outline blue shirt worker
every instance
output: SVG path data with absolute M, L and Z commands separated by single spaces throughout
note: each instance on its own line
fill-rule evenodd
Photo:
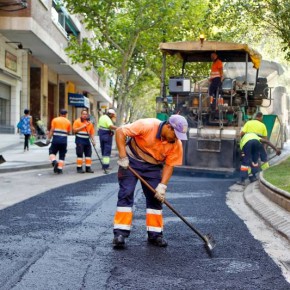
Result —
M 275 150 L 277 155 L 281 155 L 281 151 L 272 144 L 271 142 L 264 138 L 259 137 L 256 133 L 246 133 L 242 138 L 240 143 L 241 155 L 242 160 L 241 161 L 240 174 L 241 180 L 237 183 L 245 186 L 246 179 L 249 178 L 251 183 L 257 179 L 256 175 L 259 170 L 258 158 L 263 162 L 267 162 L 267 155 L 264 149 L 263 144 L 267 144 L 268 145 Z M 251 169 L 251 175 L 247 174 Z
M 116 119 L 116 113 L 113 109 L 109 109 L 107 113 L 101 116 L 98 123 L 98 132 L 100 143 L 102 158 L 102 168 L 103 166 L 104 173 L 108 173 L 110 162 L 110 158 L 112 149 L 112 145 L 114 133 L 113 130 L 117 130 L 117 126 L 114 125 L 113 120 L 115 117 Z
M 145 185 L 141 183 L 146 199 L 146 224 L 148 239 L 148 243 L 160 247 L 167 247 L 167 242 L 163 237 L 163 229 L 162 202 L 164 202 L 167 185 L 173 173 L 174 166 L 182 165 L 183 152 L 183 148 L 181 140 L 187 140 L 188 123 L 184 117 L 180 115 L 172 115 L 168 121 L 161 121 L 155 118 L 141 119 L 136 121 L 131 124 L 125 125 L 116 130 L 116 142 L 119 153 L 119 168 L 118 173 L 119 187 L 117 207 L 114 219 L 114 232 L 113 247 L 122 249 L 125 245 L 125 238 L 129 237 L 132 225 L 133 214 L 134 192 L 138 179 L 128 168 L 129 165 L 156 190 L 156 195 L 151 191 Z M 128 137 L 131 138 L 126 142 Z
M 53 167 L 54 173 L 61 174 L 63 173 L 63 169 L 64 165 L 65 157 L 67 150 L 67 137 L 71 130 L 71 125 L 70 121 L 66 118 L 67 110 L 61 108 L 60 112 L 60 116 L 53 119 L 51 123 L 51 128 L 48 134 L 47 144 L 49 143 L 52 137 L 51 147 L 50 145 L 49 150 L 49 157 Z M 59 161 L 57 161 L 56 156 L 59 152 Z
M 95 147 L 94 135 L 95 137 L 95 132 L 93 124 L 90 122 L 89 117 L 88 111 L 84 108 L 81 112 L 81 117 L 74 121 L 73 126 L 73 131 L 75 134 L 76 151 L 77 159 L 76 161 L 77 165 L 77 173 L 95 173 L 91 168 L 92 162 L 92 151 L 91 142 Z M 83 169 L 83 156 L 85 156 L 85 172 Z

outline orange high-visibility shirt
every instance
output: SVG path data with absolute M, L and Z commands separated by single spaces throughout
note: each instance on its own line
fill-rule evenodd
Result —
M 134 123 L 122 126 L 122 130 L 125 135 L 130 137 L 134 137 L 139 148 L 146 153 L 147 153 L 159 161 L 163 161 L 166 165 L 173 166 L 182 165 L 183 151 L 182 142 L 178 139 L 172 144 L 166 141 L 162 141 L 160 136 L 162 123 L 160 120 L 153 118 L 148 118 L 146 119 L 141 119 L 134 122 Z
M 221 60 L 217 59 L 212 63 L 211 69 L 210 78 L 211 79 L 218 77 L 222 77 L 221 72 L 223 68 L 223 65 Z
M 67 143 L 67 135 L 70 133 L 71 129 L 71 124 L 69 120 L 65 117 L 61 116 L 53 119 L 51 123 L 51 127 L 53 130 L 53 142 L 56 143 Z
M 86 127 L 75 133 L 76 137 L 76 143 L 82 143 L 84 144 L 89 142 L 91 136 L 93 138 L 95 134 L 95 130 L 93 124 L 86 121 L 84 122 L 88 123 Z M 81 118 L 79 118 L 75 120 L 73 124 L 73 130 L 74 130 L 83 126 L 85 123 L 81 121 Z
M 87 127 L 82 129 L 77 133 L 75 134 L 78 134 L 80 132 L 86 133 L 87 136 L 89 132 L 90 137 L 95 135 L 95 131 L 94 127 L 92 123 L 88 123 Z M 79 118 L 75 120 L 73 124 L 73 130 L 75 130 L 75 129 L 80 127 L 84 125 L 84 121 L 83 123 L 80 118 Z

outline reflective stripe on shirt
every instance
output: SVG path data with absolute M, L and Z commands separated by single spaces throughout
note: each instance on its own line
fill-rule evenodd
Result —
M 55 129 L 53 133 L 53 136 L 67 136 L 68 134 L 68 132 L 63 130 Z
M 80 132 L 76 133 L 76 136 L 80 138 L 88 139 L 89 137 L 88 133 L 86 132 L 78 131 Z

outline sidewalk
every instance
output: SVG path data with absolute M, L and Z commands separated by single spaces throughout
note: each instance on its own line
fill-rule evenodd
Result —
M 0 165 L 0 173 L 5 172 L 33 169 L 43 168 L 47 168 L 51 167 L 48 151 L 49 146 L 43 147 L 39 147 L 35 145 L 30 145 L 29 151 L 24 152 L 24 138 L 18 134 L 0 134 L 0 153 L 6 161 Z M 68 144 L 65 165 L 76 164 L 75 140 L 75 136 L 68 136 Z M 96 148 L 99 155 L 101 158 L 99 139 L 96 135 L 95 139 L 96 141 Z M 96 154 L 93 149 L 92 158 L 94 162 L 100 163 Z M 112 151 L 112 159 L 116 156 L 117 152 L 114 148 Z

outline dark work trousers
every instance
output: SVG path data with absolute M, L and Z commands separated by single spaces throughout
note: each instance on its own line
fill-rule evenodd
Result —
M 211 104 L 211 108 L 214 109 L 216 108 L 216 102 L 218 95 L 217 97 L 218 92 L 221 88 L 221 83 L 222 85 L 221 79 L 220 77 L 216 77 L 211 80 L 209 87 L 209 96 L 212 97 L 213 97 L 213 103 Z
M 85 157 L 91 157 L 92 155 L 92 149 L 90 143 L 86 144 L 82 144 L 78 143 L 76 145 L 76 154 L 78 158 L 82 158 L 84 154 Z
M 146 199 L 146 221 L 148 237 L 153 239 L 163 235 L 160 224 L 162 225 L 162 203 L 155 198 L 154 197 L 154 193 L 144 185 L 141 183 L 143 191 L 145 195 Z M 134 193 L 136 185 L 138 181 L 137 176 L 136 178 L 130 170 L 119 167 L 118 174 L 119 187 L 117 207 L 116 215 L 117 216 L 119 210 L 122 215 L 122 208 L 128 209 L 133 207 L 134 199 Z M 133 158 L 129 157 L 130 162 L 130 166 L 142 177 L 155 189 L 161 180 L 161 175 L 162 165 L 155 165 L 145 162 L 141 162 Z M 114 231 L 114 236 L 122 235 L 127 238 L 130 234 L 130 229 L 131 220 L 128 224 L 128 229 L 125 229 L 117 224 L 116 226 L 116 217 L 115 218 Z
M 31 135 L 29 134 L 24 134 L 25 139 L 24 142 L 24 151 L 26 148 L 29 149 L 29 140 Z
M 54 154 L 52 155 L 57 155 L 58 152 L 59 154 L 59 160 L 65 161 L 63 160 L 65 160 L 65 156 L 67 152 L 67 143 L 60 143 L 62 144 L 55 143 L 51 143 L 51 146 L 49 148 L 49 155 Z
M 99 131 L 98 131 L 100 143 L 102 158 L 102 165 L 104 170 L 109 168 L 110 162 L 110 158 L 112 149 L 113 133 L 111 130 L 104 130 L 100 128 L 99 127 Z
M 263 145 L 260 141 L 259 141 L 255 139 L 247 142 L 244 146 L 241 153 L 242 160 L 241 162 L 241 179 L 244 180 L 248 178 L 248 172 L 247 168 L 250 169 L 251 167 L 251 173 L 252 173 L 254 177 L 259 170 L 258 161 L 259 157 L 262 162 L 266 162 L 267 160 L 267 154 Z M 242 169 L 243 167 L 244 169 L 243 171 Z

